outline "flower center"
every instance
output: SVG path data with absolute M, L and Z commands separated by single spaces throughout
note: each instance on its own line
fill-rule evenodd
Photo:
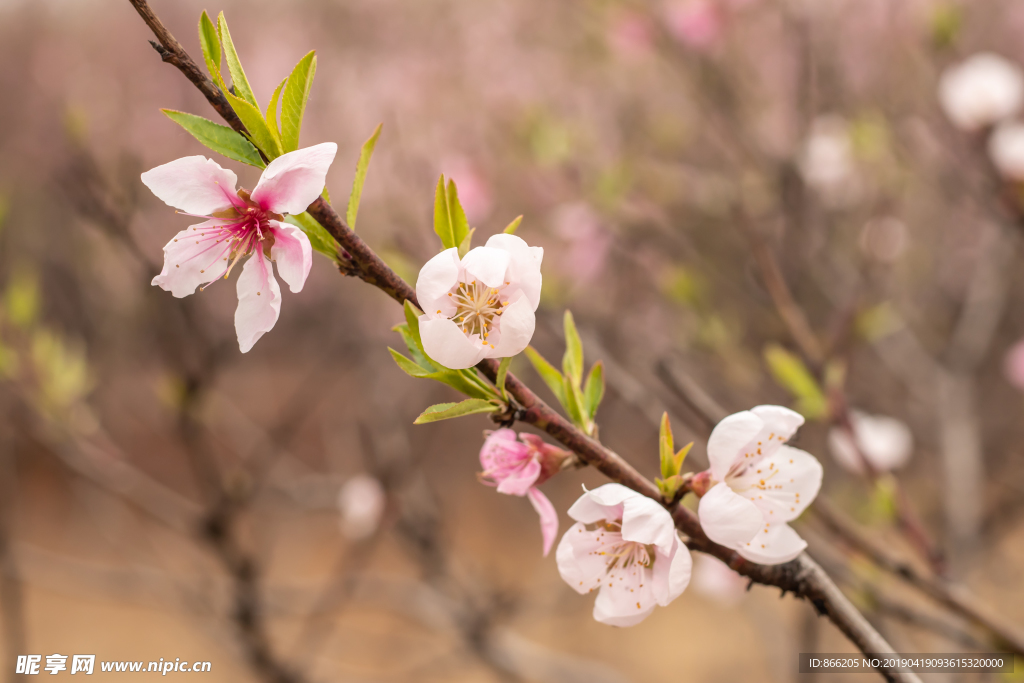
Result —
M 654 546 L 624 540 L 621 536 L 621 520 L 616 521 L 604 521 L 596 525 L 609 533 L 608 548 L 600 550 L 599 554 L 606 557 L 607 573 L 618 568 L 626 569 L 630 567 L 637 566 L 649 569 L 653 567 L 656 555 Z
M 503 299 L 502 291 L 509 283 L 496 287 L 487 287 L 481 282 L 475 280 L 469 283 L 461 282 L 449 295 L 457 308 L 452 318 L 466 335 L 478 335 L 484 344 L 509 301 Z

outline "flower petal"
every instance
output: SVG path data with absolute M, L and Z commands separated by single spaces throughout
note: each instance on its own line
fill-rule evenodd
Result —
M 455 247 L 443 251 L 428 260 L 421 269 L 416 284 L 416 292 L 418 301 L 428 315 L 436 307 L 434 302 L 443 297 L 454 287 L 458 280 L 459 272 L 459 264 L 458 251 Z
M 654 544 L 664 552 L 669 552 L 677 538 L 674 523 L 670 514 L 662 505 L 647 497 L 638 494 L 623 501 L 622 532 L 623 540 L 646 544 Z
M 420 332 L 424 350 L 431 359 L 443 366 L 452 369 L 463 369 L 472 367 L 481 360 L 487 347 L 473 342 L 454 322 L 448 319 L 430 319 L 425 315 L 420 317 Z
M 237 292 L 239 300 L 235 315 L 235 326 L 241 353 L 247 353 L 260 337 L 274 327 L 280 314 L 281 300 L 280 288 L 273 274 L 271 262 L 259 251 L 246 261 L 237 283 Z
M 719 481 L 723 480 L 735 462 L 749 455 L 743 449 L 750 444 L 761 430 L 764 424 L 762 419 L 749 410 L 729 415 L 716 425 L 709 438 L 707 450 L 712 476 Z
M 156 196 L 167 204 L 184 212 L 200 215 L 208 215 L 241 203 L 235 192 L 237 177 L 232 171 L 223 168 L 212 160 L 200 155 L 181 158 L 154 168 L 141 175 L 141 180 Z
M 487 435 L 479 455 L 482 468 L 487 471 L 506 467 L 529 457 L 529 447 L 525 444 L 518 441 L 516 432 L 509 428 L 500 428 Z
M 754 539 L 746 543 L 735 546 L 741 556 L 751 561 L 767 565 L 781 564 L 793 560 L 807 547 L 807 543 L 786 523 L 768 523 L 756 535 Z
M 698 508 L 698 515 L 702 528 L 710 539 L 720 544 L 733 547 L 751 540 L 764 524 L 764 518 L 760 511 L 751 501 L 736 493 L 726 483 L 722 482 L 713 487 L 701 498 Z
M 498 480 L 497 491 L 502 494 L 521 496 L 526 495 L 541 474 L 541 464 L 535 459 L 531 459 L 522 463 L 520 467 L 509 468 L 502 477 Z
M 906 424 L 897 419 L 885 416 L 873 416 L 854 411 L 851 415 L 851 423 L 860 447 L 860 453 L 847 431 L 839 427 L 834 427 L 829 431 L 828 440 L 830 450 L 838 463 L 849 471 L 863 475 L 864 469 L 861 452 L 874 469 L 880 472 L 888 472 L 905 464 L 910 457 L 913 447 L 913 436 Z
M 511 255 L 507 251 L 484 246 L 472 249 L 462 258 L 461 263 L 467 274 L 467 279 L 478 279 L 488 287 L 496 288 L 503 285 L 506 281 L 506 273 L 511 260 Z
M 539 516 L 543 542 L 543 556 L 547 556 L 557 535 L 559 523 L 557 513 L 554 507 L 547 497 L 538 489 L 534 487 L 528 490 L 527 496 Z
M 530 247 L 522 238 L 510 234 L 500 233 L 490 237 L 486 243 L 486 247 L 504 250 L 510 253 L 511 258 L 506 278 L 525 293 L 534 311 L 536 310 L 539 304 L 542 286 L 541 265 L 543 258 L 543 247 Z
M 637 575 L 644 575 L 633 585 L 627 585 L 626 581 L 621 582 L 615 581 L 613 576 L 608 576 L 608 582 L 602 585 L 594 606 L 593 616 L 596 621 L 618 627 L 629 627 L 640 623 L 650 615 L 658 603 L 654 595 L 652 571 L 647 568 L 636 568 Z
M 161 273 L 152 279 L 152 284 L 158 286 L 179 298 L 193 294 L 198 286 L 214 281 L 225 273 L 227 265 L 223 260 L 230 250 L 230 244 L 220 239 L 223 222 L 219 221 L 209 221 L 204 223 L 192 226 L 178 233 L 164 248 L 164 264 Z
M 622 514 L 621 506 L 624 501 L 642 495 L 620 484 L 614 483 L 609 483 L 592 490 L 586 491 L 569 509 L 567 513 L 572 519 L 585 524 L 594 523 L 605 519 L 614 520 L 621 518 Z
M 500 336 L 496 345 L 485 354 L 489 357 L 498 358 L 512 357 L 522 352 L 530 342 L 535 331 L 536 320 L 534 311 L 525 295 L 520 294 L 519 298 L 513 302 L 502 311 L 498 328 Z
M 689 584 L 691 578 L 693 562 L 689 550 L 677 537 L 674 541 L 674 546 L 668 554 L 659 553 L 653 567 L 653 579 L 652 583 L 655 597 L 659 605 L 665 606 L 681 595 Z
M 326 174 L 337 152 L 337 145 L 331 141 L 284 154 L 269 163 L 250 197 L 265 210 L 280 214 L 301 214 L 314 202 L 324 189 L 326 180 Z
M 783 445 L 771 456 L 758 463 L 742 476 L 727 481 L 733 490 L 751 500 L 768 522 L 787 522 L 797 518 L 816 497 L 822 483 L 823 469 L 817 458 L 802 450 Z
M 578 521 L 563 535 L 556 552 L 556 561 L 560 576 L 572 588 L 581 594 L 585 594 L 598 587 L 607 571 L 607 557 L 599 554 L 602 547 L 602 530 L 587 530 L 584 523 Z
M 271 233 L 274 237 L 274 244 L 271 249 L 271 257 L 276 262 L 279 275 L 289 286 L 291 292 L 296 293 L 301 291 L 312 267 L 312 249 L 309 239 L 301 229 L 291 225 L 271 220 Z

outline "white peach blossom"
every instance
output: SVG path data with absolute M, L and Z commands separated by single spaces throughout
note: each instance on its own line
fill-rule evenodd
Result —
M 569 586 L 581 594 L 598 591 L 593 613 L 595 620 L 610 625 L 624 627 L 638 624 L 651 614 L 657 605 L 666 606 L 684 591 L 690 580 L 692 564 L 689 550 L 678 537 L 671 515 L 658 503 L 622 485 L 612 483 L 585 492 L 567 512 L 576 522 L 564 535 L 557 549 L 556 558 L 560 574 Z
M 910 429 L 904 422 L 891 417 L 870 415 L 857 411 L 851 411 L 850 422 L 857 442 L 855 445 L 848 431 L 840 427 L 833 427 L 828 434 L 829 447 L 837 463 L 849 471 L 860 474 L 864 473 L 863 457 L 876 472 L 887 472 L 900 467 L 908 461 L 913 448 L 913 438 Z
M 339 491 L 337 503 L 340 514 L 340 528 L 343 535 L 350 540 L 361 540 L 369 537 L 375 533 L 379 525 L 386 506 L 386 493 L 381 483 L 375 478 L 367 474 L 358 474 L 347 480 Z
M 237 178 L 235 173 L 200 155 L 181 158 L 142 173 L 142 182 L 161 200 L 185 214 L 207 219 L 178 233 L 164 248 L 165 261 L 162 272 L 151 281 L 180 299 L 228 274 L 243 257 L 253 255 L 244 265 L 237 283 L 238 305 L 235 316 L 235 324 L 240 350 L 245 354 L 260 337 L 274 327 L 280 314 L 281 293 L 270 262 L 277 262 L 278 273 L 295 293 L 301 291 L 312 266 L 312 249 L 308 237 L 298 228 L 282 222 L 284 214 L 301 214 L 323 191 L 327 171 L 337 152 L 336 143 L 325 143 L 282 155 L 268 165 L 252 193 L 236 189 Z
M 820 463 L 810 454 L 785 444 L 805 420 L 800 414 L 780 406 L 764 405 L 726 417 L 712 430 L 707 449 L 711 468 L 697 477 L 707 478 L 701 483 L 704 492 L 698 507 L 698 515 L 703 529 L 711 540 L 735 550 L 746 559 L 763 564 L 779 564 L 792 560 L 804 550 L 806 542 L 786 523 L 798 517 L 816 496 L 820 488 L 823 472 Z
M 993 163 L 1002 175 L 1010 180 L 1019 181 L 1024 181 L 1024 125 L 1017 122 L 1001 124 L 988 139 L 988 152 Z
M 1015 114 L 1024 103 L 1024 75 L 1018 65 L 994 53 L 984 52 L 972 56 L 960 63 L 945 70 L 940 79 L 938 93 L 941 106 L 951 121 L 961 130 L 974 131 L 995 124 Z
M 446 249 L 428 261 L 420 271 L 416 286 L 417 297 L 424 313 L 420 318 L 420 333 L 424 350 L 430 358 L 448 368 L 461 369 L 472 367 L 485 358 L 498 358 L 514 356 L 524 350 L 532 337 L 535 327 L 535 312 L 539 304 L 542 280 L 540 269 L 543 256 L 543 248 L 532 247 L 515 235 L 501 233 L 491 237 L 484 246 L 472 249 L 460 260 L 456 248 Z

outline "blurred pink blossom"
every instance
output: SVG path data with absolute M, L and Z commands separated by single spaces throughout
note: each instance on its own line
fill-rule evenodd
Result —
M 341 517 L 340 526 L 342 534 L 350 540 L 360 540 L 371 536 L 377 529 L 384 511 L 386 502 L 386 495 L 383 487 L 378 480 L 368 474 L 359 474 L 346 481 L 339 491 L 337 503 Z
M 605 266 L 612 242 L 612 236 L 602 227 L 599 217 L 591 207 L 584 203 L 574 203 L 561 206 L 556 211 L 554 218 L 555 230 L 558 235 L 567 242 L 568 248 L 561 261 L 561 266 L 568 276 L 580 283 L 592 282 L 600 275 Z
M 680 0 L 669 5 L 665 11 L 665 20 L 668 31 L 674 38 L 687 47 L 697 50 L 707 50 L 714 47 L 722 36 L 724 22 L 719 8 L 709 0 Z
M 1012 346 L 1005 356 L 1004 363 L 1004 374 L 1009 383 L 1018 389 L 1024 391 L 1024 338 Z
M 1001 124 L 990 137 L 988 143 L 989 156 L 1002 175 L 1011 180 L 1018 181 L 1024 181 L 1024 125 L 1017 122 Z
M 493 191 L 488 181 L 475 163 L 465 157 L 458 156 L 446 159 L 442 166 L 445 174 L 456 183 L 460 201 L 470 225 L 476 226 L 490 216 L 493 206 Z
M 714 601 L 727 606 L 737 603 L 746 593 L 748 581 L 731 569 L 723 562 L 714 556 L 703 554 L 696 554 L 694 559 L 691 583 L 693 589 L 700 594 Z
M 940 79 L 938 94 L 942 108 L 953 123 L 962 130 L 971 131 L 995 124 L 1019 111 L 1024 103 L 1024 76 L 1019 65 L 993 53 L 984 52 L 976 54 L 944 71 Z
M 650 22 L 645 16 L 634 13 L 618 13 L 612 17 L 608 27 L 608 41 L 614 51 L 625 58 L 637 58 L 645 56 L 652 51 L 653 43 L 653 32 Z
M 850 420 L 857 443 L 855 444 L 847 431 L 839 427 L 834 427 L 829 431 L 828 440 L 830 449 L 837 463 L 849 471 L 860 474 L 864 473 L 863 457 L 876 472 L 887 472 L 902 466 L 909 460 L 913 449 L 913 436 L 908 426 L 902 421 L 892 417 L 871 415 L 856 411 L 851 411 Z

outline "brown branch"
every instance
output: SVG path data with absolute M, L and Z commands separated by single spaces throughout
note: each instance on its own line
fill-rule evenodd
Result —
M 689 537 L 692 548 L 717 556 L 735 570 L 759 583 L 776 587 L 811 601 L 819 613 L 827 615 L 866 655 L 891 655 L 893 650 L 846 598 L 818 565 L 806 555 L 784 565 L 766 566 L 748 562 L 733 551 L 712 542 L 705 536 L 694 512 L 676 504 L 671 509 L 677 527 Z M 524 383 L 510 373 L 506 377 L 506 388 L 523 409 L 522 420 L 546 432 L 610 478 L 656 500 L 662 500 L 658 488 L 618 455 L 577 429 L 532 392 Z M 382 261 L 347 225 L 326 201 L 319 199 L 307 209 L 335 238 L 346 251 L 355 275 L 379 288 L 400 303 L 407 300 L 416 303 L 415 291 Z M 145 0 L 130 0 L 171 56 L 162 55 L 164 60 L 175 65 L 196 84 L 218 112 L 225 101 L 223 96 L 201 72 L 182 47 L 166 30 L 149 8 Z M 879 672 L 889 681 L 919 681 L 916 675 L 882 667 Z M 495 380 L 499 362 L 489 358 L 477 366 L 490 380 Z M 223 117 L 235 130 L 244 131 L 236 116 Z

